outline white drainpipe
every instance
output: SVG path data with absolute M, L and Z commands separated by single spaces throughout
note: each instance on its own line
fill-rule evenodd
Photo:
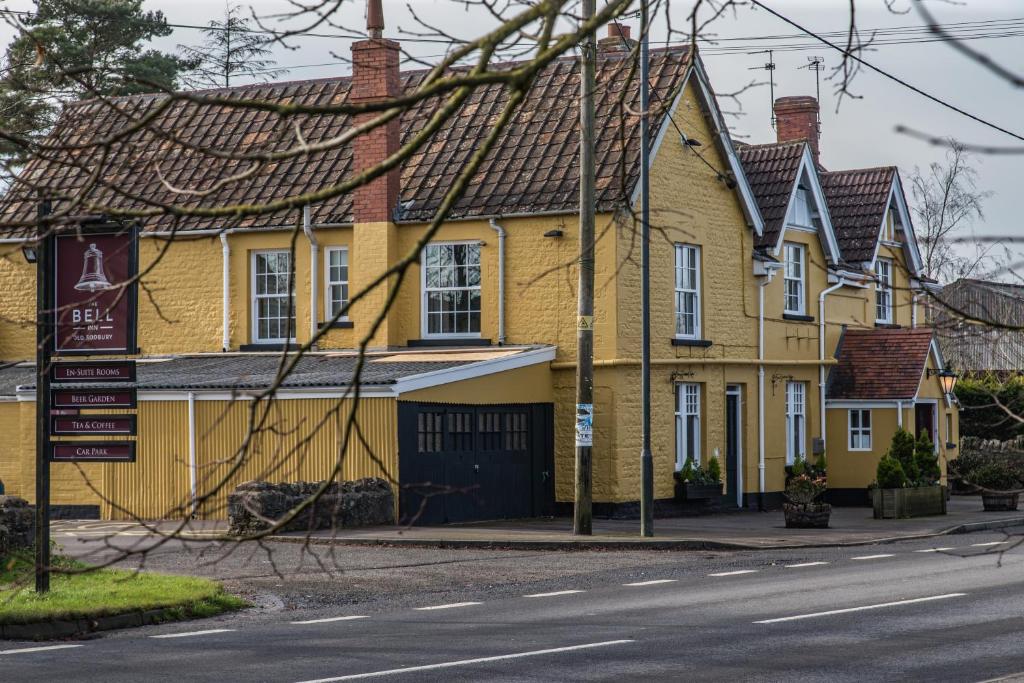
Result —
M 897 401 L 897 409 L 898 427 L 901 428 L 903 427 L 903 401 Z
M 195 415 L 195 392 L 190 391 L 188 394 L 188 443 L 190 486 L 190 501 L 191 515 L 194 519 L 197 513 L 197 465 Z
M 317 318 L 318 314 L 319 282 L 319 246 L 312 229 L 310 208 L 307 204 L 303 209 L 303 230 L 310 244 L 310 255 L 311 263 L 310 267 L 311 279 L 310 320 L 310 340 L 314 338 L 318 330 Z
M 226 229 L 220 233 L 220 238 L 222 246 L 222 257 L 223 261 L 222 268 L 222 350 L 226 352 L 230 350 L 230 258 L 231 252 L 228 237 L 231 231 Z
M 912 293 L 912 299 L 911 306 L 912 316 L 911 325 L 912 329 L 916 329 L 917 325 L 917 306 L 918 296 L 916 293 Z
M 837 290 L 847 283 L 841 277 L 838 282 L 822 291 L 819 296 L 819 387 L 820 409 L 820 436 L 823 447 L 827 445 L 826 401 L 825 388 L 825 343 L 826 331 L 825 308 L 825 299 L 827 295 Z
M 758 485 L 759 498 L 757 503 L 760 509 L 764 508 L 765 477 L 765 366 L 759 363 L 758 372 Z M 759 285 L 758 340 L 758 359 L 762 361 L 765 359 L 764 330 L 764 290 L 771 280 L 770 276 L 765 278 Z
M 498 345 L 504 345 L 506 341 L 505 328 L 505 278 L 504 274 L 505 270 L 505 249 L 506 231 L 493 217 L 489 222 L 492 229 L 497 233 L 498 241 Z

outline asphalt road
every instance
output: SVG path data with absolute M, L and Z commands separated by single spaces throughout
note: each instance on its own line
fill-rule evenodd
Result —
M 272 681 L 363 680 L 402 681 L 439 680 L 566 681 L 575 680 L 852 681 L 875 680 L 984 681 L 1024 671 L 1024 549 L 1000 532 L 864 547 L 780 553 L 493 553 L 415 563 L 400 549 L 372 549 L 376 553 L 398 553 L 387 570 L 396 576 L 409 574 L 415 587 L 392 601 L 348 597 L 344 603 L 316 602 L 292 609 L 278 608 L 109 634 L 90 640 L 52 644 L 0 643 L 0 679 L 15 681 Z M 499 566 L 532 579 L 505 585 L 446 581 L 445 574 Z M 339 586 L 354 581 L 361 573 L 350 566 Z M 344 556 L 355 566 L 362 554 L 349 548 Z M 434 583 L 422 580 L 423 572 L 437 577 Z M 376 554 L 366 563 L 380 569 Z

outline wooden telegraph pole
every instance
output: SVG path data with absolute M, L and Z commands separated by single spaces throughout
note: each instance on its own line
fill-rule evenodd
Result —
M 577 339 L 575 473 L 574 535 L 592 535 L 592 455 L 593 423 L 593 342 L 595 209 L 595 179 L 594 156 L 596 43 L 594 30 L 585 35 L 581 47 L 580 152 L 580 194 L 578 316 Z M 596 0 L 582 0 L 582 20 L 588 22 L 596 13 Z

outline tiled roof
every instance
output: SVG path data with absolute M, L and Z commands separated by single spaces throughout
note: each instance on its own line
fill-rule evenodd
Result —
M 806 143 L 802 141 L 793 142 L 737 146 L 737 152 L 758 204 L 765 226 L 763 234 L 757 238 L 757 247 L 773 247 L 777 242 L 784 223 L 788 206 Z
M 217 187 L 217 181 L 245 172 L 250 162 L 219 159 L 194 148 L 253 153 L 286 150 L 295 144 L 295 126 L 310 145 L 330 138 L 349 128 L 348 115 L 300 115 L 289 121 L 264 111 L 178 102 L 157 116 L 152 126 L 165 134 L 162 138 L 147 128 L 114 145 L 106 160 L 95 151 L 31 162 L 22 177 L 65 194 L 83 186 L 87 172 L 97 171 L 103 185 L 88 194 L 90 200 L 116 208 L 141 207 L 143 201 L 191 206 L 218 206 L 283 199 L 338 182 L 351 171 L 351 148 L 346 146 L 269 164 L 251 176 Z M 451 214 L 456 217 L 578 211 L 578 64 L 573 57 L 552 62 L 538 75 L 529 94 Z M 509 98 L 503 84 L 479 86 L 453 118 L 402 166 L 400 221 L 424 221 L 432 217 L 450 183 L 478 147 Z M 597 79 L 597 209 L 611 211 L 629 197 L 639 173 L 639 127 L 635 120 L 640 90 L 627 52 L 603 52 L 599 56 Z M 166 98 L 150 95 L 116 99 L 119 110 L 96 100 L 69 106 L 51 139 L 82 144 L 125 128 L 131 119 L 154 111 Z M 347 101 L 350 78 L 341 78 L 247 86 L 205 93 L 228 98 L 325 105 Z M 651 51 L 652 103 L 670 103 L 688 68 L 687 49 L 675 47 Z M 33 195 L 25 185 L 14 187 L 0 207 L 0 221 L 30 221 L 34 215 Z M 351 198 L 339 195 L 312 206 L 314 223 L 351 223 Z M 401 117 L 401 142 L 409 142 L 437 109 L 439 98 L 418 103 Z M 291 225 L 297 221 L 297 211 L 243 218 L 237 225 L 248 227 Z M 226 219 L 181 218 L 178 228 L 224 228 Z M 402 73 L 403 88 L 409 93 L 423 81 L 425 70 Z M 171 229 L 175 219 L 165 216 L 147 221 L 146 229 Z M 652 128 L 657 131 L 668 107 L 653 107 Z M 183 194 L 170 188 L 211 191 L 208 196 Z M 625 110 L 618 102 L 625 89 Z
M 820 177 L 840 250 L 842 259 L 849 263 L 860 263 L 872 260 L 888 203 L 889 194 L 896 172 L 896 167 L 881 167 L 879 168 L 847 170 L 821 173 Z
M 932 338 L 932 330 L 928 328 L 901 329 L 846 330 L 841 338 L 836 355 L 838 363 L 830 369 L 827 387 L 827 398 L 831 400 L 911 400 L 917 393 L 928 355 Z
M 282 359 L 278 353 L 238 354 L 183 356 L 137 363 L 137 382 L 131 385 L 140 390 L 186 390 L 203 391 L 260 390 L 271 387 Z M 482 353 L 479 361 L 464 352 L 452 354 L 439 352 L 432 354 L 434 360 L 424 360 L 420 354 L 413 360 L 396 359 L 400 354 L 368 357 L 362 371 L 360 386 L 390 385 L 409 377 L 425 373 L 467 366 L 490 359 Z M 280 386 L 285 389 L 330 388 L 348 387 L 353 382 L 357 361 L 356 353 L 318 354 L 304 356 Z M 13 395 L 15 387 L 35 388 L 34 367 L 20 364 L 8 369 L 0 369 L 0 395 Z M 507 355 L 517 353 L 513 348 Z

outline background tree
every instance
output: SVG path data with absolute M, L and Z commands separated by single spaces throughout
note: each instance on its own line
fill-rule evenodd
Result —
M 250 18 L 244 16 L 241 5 L 227 3 L 225 7 L 223 18 L 210 21 L 207 28 L 203 29 L 204 41 L 200 46 L 179 46 L 185 59 L 195 65 L 186 78 L 188 84 L 197 87 L 230 87 L 236 77 L 248 78 L 258 82 L 264 82 L 286 73 L 288 69 L 274 68 L 276 62 L 268 56 L 272 54 L 269 41 L 258 32 L 254 32 Z
M 126 95 L 176 87 L 179 74 L 188 64 L 176 55 L 145 48 L 145 43 L 155 38 L 169 35 L 172 31 L 161 11 L 142 11 L 142 0 L 36 0 L 36 11 L 22 19 L 24 29 L 7 48 L 0 83 L 0 129 L 10 134 L 34 139 L 46 133 L 55 121 L 61 102 L 87 97 Z M 16 162 L 22 159 L 23 146 L 8 145 L 2 151 Z
M 925 171 L 916 166 L 910 177 L 914 221 L 927 275 L 942 282 L 947 282 L 960 278 L 982 276 L 998 264 L 998 259 L 993 252 L 994 244 L 974 243 L 973 253 L 958 248 L 957 243 L 970 236 L 974 221 L 983 218 L 983 201 L 992 194 L 977 188 L 977 172 L 973 165 L 971 156 L 961 143 L 950 138 L 945 163 L 933 162 Z

